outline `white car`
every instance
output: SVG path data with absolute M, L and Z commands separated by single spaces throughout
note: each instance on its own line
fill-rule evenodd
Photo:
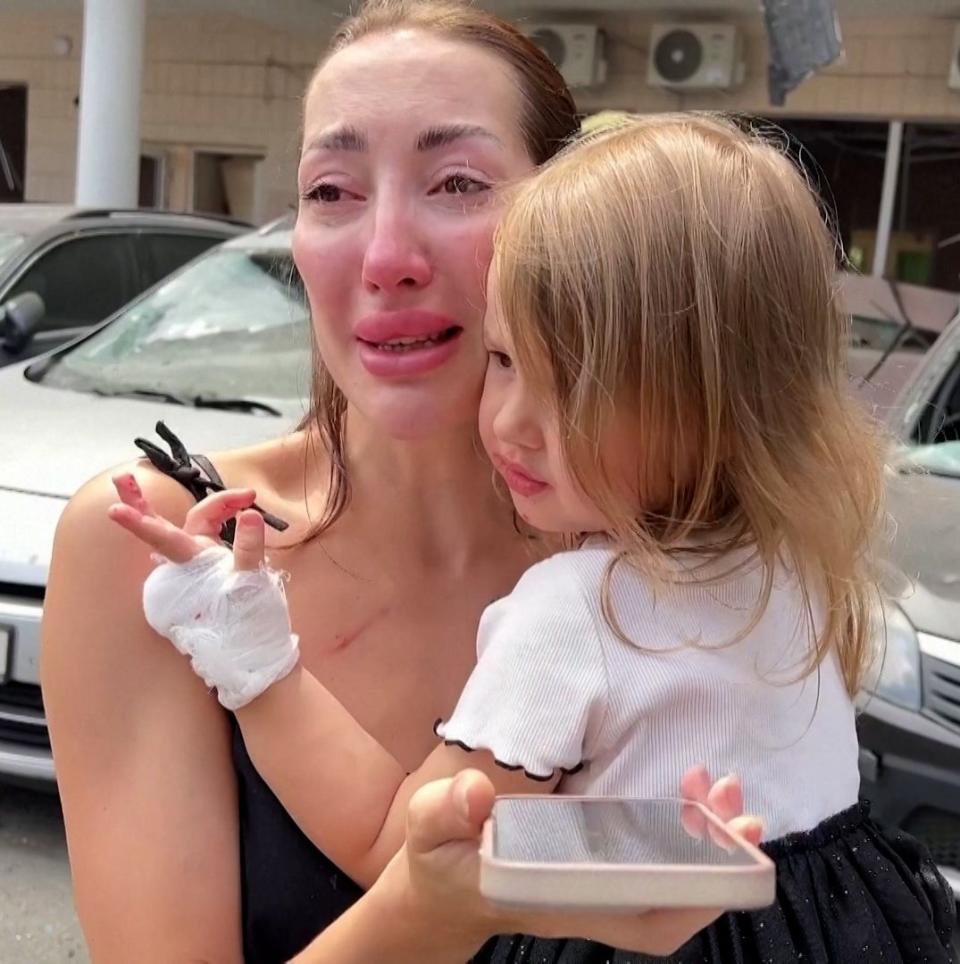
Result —
M 161 419 L 197 454 L 256 443 L 289 431 L 306 413 L 311 371 L 308 314 L 290 257 L 290 226 L 281 224 L 232 240 L 201 256 L 124 308 L 90 334 L 44 357 L 0 369 L 0 474 L 0 690 L 0 779 L 52 785 L 54 772 L 39 686 L 39 626 L 55 528 L 68 499 L 85 481 L 102 470 L 140 455 L 133 440 L 140 436 L 158 442 L 153 427 Z

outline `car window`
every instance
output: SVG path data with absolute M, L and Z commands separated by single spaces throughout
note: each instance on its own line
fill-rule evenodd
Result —
M 309 318 L 305 298 L 288 250 L 249 251 L 219 247 L 184 268 L 125 309 L 106 326 L 62 355 L 45 373 L 42 381 L 56 387 L 110 394 L 135 390 L 168 393 L 180 397 L 303 399 L 309 391 L 311 367 Z
M 960 443 L 960 355 L 958 355 L 944 376 L 936 386 L 922 408 L 913 433 L 912 441 L 922 446 L 935 446 L 947 443 Z
M 932 474 L 954 478 L 960 478 L 960 441 L 945 441 L 937 444 L 917 446 L 901 454 L 907 465 L 921 469 Z
M 10 232 L 0 232 L 0 267 L 2 267 L 5 261 L 12 257 L 14 253 L 24 241 L 24 237 L 22 235 Z
M 145 278 L 149 287 L 161 280 L 214 245 L 226 239 L 220 237 L 197 234 L 142 234 L 137 240 Z
M 42 298 L 46 309 L 38 330 L 46 331 L 90 325 L 107 317 L 137 294 L 131 279 L 131 256 L 127 236 L 110 234 L 75 238 L 61 243 L 42 254 L 4 296 L 4 301 L 26 292 L 34 292 Z

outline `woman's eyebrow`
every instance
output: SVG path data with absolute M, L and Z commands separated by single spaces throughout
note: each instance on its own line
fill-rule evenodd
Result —
M 363 132 L 357 128 L 347 125 L 340 125 L 323 132 L 309 142 L 306 147 L 304 153 L 319 150 L 344 151 L 365 152 L 368 147 L 367 140 Z
M 482 126 L 465 124 L 452 124 L 432 127 L 421 132 L 417 139 L 416 146 L 417 151 L 428 151 L 447 146 L 461 139 L 473 137 L 478 137 L 491 140 L 502 147 L 502 143 L 498 137 Z

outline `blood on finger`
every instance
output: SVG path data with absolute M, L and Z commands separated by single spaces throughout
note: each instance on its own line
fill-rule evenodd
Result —
M 133 507 L 125 503 L 115 503 L 108 507 L 107 512 L 108 517 L 115 521 L 121 522 L 123 521 L 136 522 L 143 515 Z

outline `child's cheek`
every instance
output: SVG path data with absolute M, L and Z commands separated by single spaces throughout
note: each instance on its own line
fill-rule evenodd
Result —
M 489 454 L 495 446 L 495 439 L 493 427 L 496 414 L 499 409 L 498 394 L 496 389 L 495 380 L 491 375 L 489 369 L 485 379 L 479 407 L 479 431 L 482 443 Z

